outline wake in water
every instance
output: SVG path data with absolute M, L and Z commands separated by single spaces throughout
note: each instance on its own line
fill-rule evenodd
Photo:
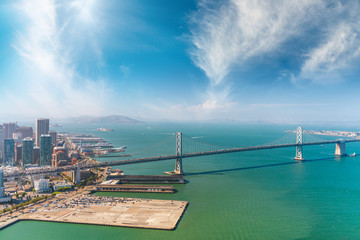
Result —
M 191 137 L 192 139 L 196 139 L 205 138 L 205 136 L 194 136 L 196 137 Z

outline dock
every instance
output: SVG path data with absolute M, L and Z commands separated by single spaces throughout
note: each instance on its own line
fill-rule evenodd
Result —
M 143 185 L 123 184 L 100 184 L 96 186 L 96 191 L 100 191 L 121 192 L 129 192 L 156 193 L 174 193 L 175 189 L 171 186 L 165 185 Z
M 180 175 L 125 175 L 113 177 L 110 175 L 106 178 L 109 179 L 115 179 L 119 180 L 119 183 L 144 183 L 168 183 L 179 184 L 183 184 L 185 183 L 184 176 Z

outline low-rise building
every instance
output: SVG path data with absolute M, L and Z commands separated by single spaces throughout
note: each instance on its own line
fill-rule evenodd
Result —
M 71 188 L 72 186 L 73 185 L 65 181 L 61 181 L 63 182 L 53 182 L 52 185 L 53 191 L 57 191 L 60 188 Z
M 34 187 L 37 193 L 48 192 L 50 191 L 49 182 L 49 180 L 47 179 L 42 179 L 38 180 L 35 180 L 34 183 Z
M 79 152 L 77 151 L 72 151 L 71 153 L 70 151 L 69 158 L 72 159 L 73 158 L 78 159 L 79 157 Z

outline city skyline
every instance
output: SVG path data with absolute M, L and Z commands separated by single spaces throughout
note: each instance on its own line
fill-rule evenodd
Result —
M 157 0 L 150 3 L 144 0 L 132 1 L 85 1 L 77 0 L 65 2 L 51 1 L 6 1 L 0 3 L 0 50 L 3 54 L 1 61 L 0 82 L 3 92 L 0 102 L 3 120 L 32 119 L 40 116 L 51 118 L 86 115 L 100 116 L 118 114 L 141 120 L 202 121 L 217 120 L 260 121 L 322 121 L 326 120 L 343 121 L 360 121 L 360 114 L 355 110 L 358 99 L 360 43 L 360 4 L 356 1 L 279 1 L 271 4 L 267 1 L 232 0 L 226 1 L 181 1 L 173 2 Z

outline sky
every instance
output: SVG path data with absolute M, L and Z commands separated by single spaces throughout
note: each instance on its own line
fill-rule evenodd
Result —
M 360 121 L 359 105 L 360 39 L 360 1 L 312 0 L 152 0 L 109 0 L 105 1 L 95 0 L 2 0 L 0 7 L 0 118 L 11 121 L 41 117 L 58 118 L 87 115 L 97 116 L 110 115 L 122 115 L 145 121 L 277 121 L 282 122 L 305 121 Z

